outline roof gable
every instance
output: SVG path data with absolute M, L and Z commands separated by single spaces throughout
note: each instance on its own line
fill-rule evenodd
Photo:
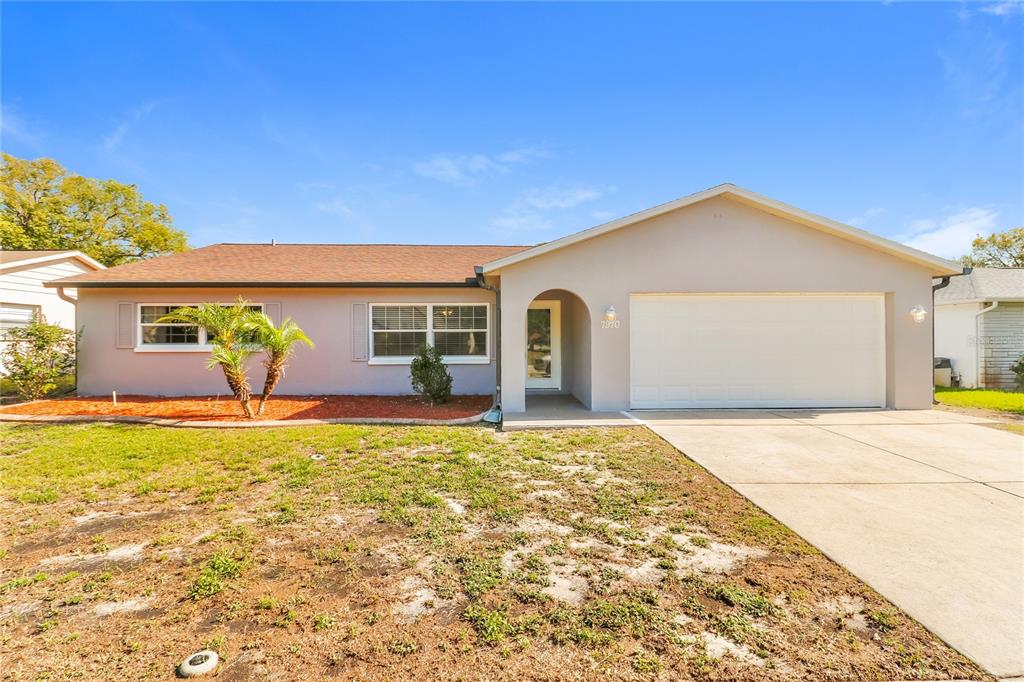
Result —
M 519 262 L 573 245 L 715 197 L 724 197 L 735 200 L 766 212 L 884 252 L 928 268 L 936 275 L 956 274 L 962 272 L 962 267 L 955 263 L 857 228 L 814 214 L 728 183 L 713 187 L 553 241 L 545 243 L 488 263 L 483 266 L 483 271 L 493 273 Z
M 0 250 L 0 270 L 15 268 L 24 268 L 28 266 L 40 265 L 70 258 L 77 260 L 91 270 L 104 270 L 106 266 L 80 251 L 74 250 Z

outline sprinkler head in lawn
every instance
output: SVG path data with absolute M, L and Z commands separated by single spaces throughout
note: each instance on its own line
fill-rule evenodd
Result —
M 202 650 L 191 655 L 178 666 L 177 672 L 180 677 L 188 678 L 200 676 L 212 671 L 217 666 L 219 659 L 218 654 L 211 650 Z

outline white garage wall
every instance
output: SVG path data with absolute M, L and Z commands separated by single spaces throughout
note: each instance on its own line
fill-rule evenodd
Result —
M 976 315 L 981 309 L 981 304 L 975 303 L 937 305 L 935 312 L 935 356 L 950 358 L 953 369 L 961 378 L 961 386 L 968 388 L 976 388 L 978 384 L 977 364 L 978 352 L 976 341 Z

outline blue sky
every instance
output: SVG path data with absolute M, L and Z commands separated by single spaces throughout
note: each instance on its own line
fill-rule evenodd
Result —
M 1024 224 L 1024 4 L 1001 1 L 980 3 L 468 4 L 168 4 L 2 3 L 2 150 L 23 157 L 51 156 L 75 172 L 137 183 L 146 198 L 166 204 L 195 246 L 222 241 L 473 243 L 541 242 L 726 181 L 949 257 L 966 251 L 973 234 Z

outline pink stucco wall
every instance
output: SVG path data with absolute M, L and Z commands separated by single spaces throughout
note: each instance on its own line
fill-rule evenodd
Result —
M 78 393 L 85 395 L 107 394 L 114 389 L 123 394 L 182 395 L 224 394 L 228 389 L 221 373 L 205 369 L 206 352 L 138 352 L 129 348 L 117 348 L 116 337 L 118 303 L 196 303 L 206 301 L 230 302 L 240 295 L 253 302 L 280 303 L 282 316 L 292 316 L 316 344 L 315 349 L 299 346 L 277 391 L 281 394 L 357 394 L 394 395 L 410 393 L 409 365 L 375 365 L 352 359 L 352 303 L 376 303 L 399 302 L 432 303 L 487 302 L 493 308 L 494 294 L 479 288 L 402 289 L 294 288 L 262 289 L 124 289 L 79 288 L 78 325 L 84 330 L 79 348 Z M 456 394 L 492 394 L 495 380 L 494 333 L 489 340 L 491 361 L 487 364 L 450 365 Z M 258 359 L 253 361 L 250 375 L 254 388 L 262 386 L 264 372 Z

